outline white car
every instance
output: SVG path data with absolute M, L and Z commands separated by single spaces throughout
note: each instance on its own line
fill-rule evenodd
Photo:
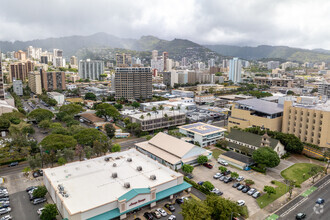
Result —
M 12 216 L 11 215 L 7 215 L 2 217 L 1 216 L 0 220 L 11 220 L 12 218 Z
M 176 220 L 176 216 L 172 215 L 167 219 L 170 220 Z
M 219 179 L 220 178 L 222 174 L 221 173 L 217 173 L 212 177 L 215 179 Z
M 167 216 L 167 214 L 164 209 L 160 208 L 157 208 L 159 209 L 155 209 L 163 216 Z
M 37 214 L 40 215 L 41 215 L 43 210 L 44 210 L 44 207 L 41 207 L 43 208 L 39 208 L 37 211 Z
M 1 208 L 0 211 L 0 215 L 8 213 L 11 211 L 11 208 L 9 207 L 5 208 Z
M 218 160 L 218 161 L 221 165 L 228 166 L 228 163 L 226 161 L 222 160 Z
M 236 179 L 236 180 L 240 182 L 240 181 L 244 180 L 244 177 L 240 176 Z
M 245 205 L 245 201 L 243 200 L 238 200 L 237 203 L 238 206 L 244 206 Z

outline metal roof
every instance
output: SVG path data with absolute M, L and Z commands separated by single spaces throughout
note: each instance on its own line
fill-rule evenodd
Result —
M 275 114 L 283 112 L 283 105 L 279 105 L 279 104 L 259 99 L 246 99 L 248 100 L 243 100 L 237 101 L 235 102 L 241 105 L 245 105 L 252 110 L 260 112 L 267 114 Z

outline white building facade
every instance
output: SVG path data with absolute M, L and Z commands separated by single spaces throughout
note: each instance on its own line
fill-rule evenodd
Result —
M 102 61 L 86 59 L 88 60 L 84 61 L 80 60 L 79 62 L 79 66 L 78 70 L 80 78 L 83 79 L 98 80 L 100 79 L 100 75 L 104 73 L 104 62 Z
M 232 58 L 234 59 L 230 60 L 229 71 L 229 80 L 236 84 L 237 83 L 241 82 L 241 70 L 242 66 L 241 61 L 239 58 Z

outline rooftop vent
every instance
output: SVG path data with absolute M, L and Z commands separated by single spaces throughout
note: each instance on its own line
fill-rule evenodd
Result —
M 152 180 L 156 180 L 156 175 L 151 175 L 150 178 Z
M 107 162 L 109 162 L 110 158 L 109 157 L 105 157 L 104 160 Z
M 137 169 L 138 171 L 142 171 L 142 166 L 138 166 Z
M 115 163 L 113 163 L 113 167 L 116 167 L 118 165 Z
M 124 185 L 125 188 L 130 188 L 130 183 L 129 182 L 125 182 Z
M 59 191 L 64 191 L 64 189 L 63 185 L 59 184 L 58 183 L 58 187 Z
M 118 160 L 121 158 L 119 157 L 114 158 L 117 160 Z
M 127 158 L 127 162 L 132 162 L 132 158 Z
M 116 172 L 115 172 L 113 173 L 112 174 L 112 178 L 117 178 L 117 176 L 118 176 Z

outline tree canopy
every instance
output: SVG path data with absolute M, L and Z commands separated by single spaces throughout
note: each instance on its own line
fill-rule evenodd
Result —
M 40 215 L 41 220 L 54 220 L 58 214 L 57 208 L 55 204 L 47 204 L 44 206 L 44 210 L 42 212 L 41 217 Z
M 101 142 L 105 142 L 107 140 L 107 136 L 98 130 L 93 128 L 85 128 L 74 134 L 74 138 L 78 141 L 79 144 L 84 145 L 92 146 L 94 140 L 97 140 Z
M 65 112 L 66 114 L 73 115 L 80 113 L 82 110 L 83 112 L 83 109 L 81 105 L 75 104 L 74 103 L 70 104 L 61 106 L 59 111 L 61 112 Z
M 197 158 L 197 162 L 200 164 L 203 164 L 207 162 L 208 160 L 207 156 L 201 155 Z
M 110 117 L 114 119 L 115 120 L 119 118 L 120 116 L 120 114 L 117 109 L 113 106 L 107 103 L 102 103 L 96 106 L 96 115 L 99 117 Z
M 54 116 L 54 115 L 51 111 L 44 109 L 39 108 L 34 110 L 29 113 L 28 118 L 36 120 L 37 122 L 38 123 L 44 120 L 51 120 Z
M 85 100 L 92 100 L 96 101 L 96 95 L 93 93 L 89 93 L 91 92 L 85 94 Z
M 192 173 L 192 172 L 194 169 L 194 167 L 188 164 L 183 164 L 182 169 L 183 172 L 188 173 Z
M 121 146 L 120 145 L 116 143 L 117 144 L 114 144 L 111 148 L 111 152 L 120 152 L 121 148 Z
M 45 186 L 38 186 L 37 189 L 36 188 L 33 192 L 33 196 L 37 198 L 41 198 L 45 196 L 47 194 L 47 190 Z
M 113 125 L 111 124 L 106 124 L 105 126 L 105 130 L 107 134 L 107 135 L 111 140 L 115 135 L 115 129 Z
M 259 164 L 263 164 L 267 166 L 268 167 L 275 167 L 280 164 L 280 159 L 276 152 L 272 149 L 269 147 L 261 147 L 259 148 L 253 152 L 252 157 L 255 162 Z
M 59 134 L 50 134 L 41 141 L 40 144 L 45 150 L 62 150 L 66 148 L 72 148 L 76 146 L 77 144 L 77 142 L 72 136 Z

